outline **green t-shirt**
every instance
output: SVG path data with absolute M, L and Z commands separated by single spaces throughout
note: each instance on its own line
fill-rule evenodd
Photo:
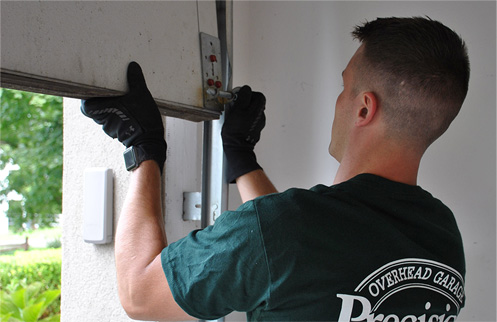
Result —
M 190 315 L 203 319 L 216 319 L 237 310 L 247 312 L 248 321 L 428 321 L 432 318 L 454 321 L 465 301 L 464 288 L 465 263 L 461 237 L 452 213 L 446 206 L 419 187 L 406 185 L 368 174 L 362 174 L 346 182 L 329 187 L 318 185 L 309 190 L 295 189 L 258 198 L 244 204 L 238 210 L 226 212 L 210 227 L 192 232 L 186 237 L 166 247 L 162 253 L 162 265 L 175 300 Z

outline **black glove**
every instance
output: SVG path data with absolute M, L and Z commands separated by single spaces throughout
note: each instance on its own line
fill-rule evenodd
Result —
M 265 108 L 266 100 L 263 94 L 258 92 L 253 92 L 249 86 L 243 86 L 237 93 L 237 98 L 235 102 L 227 106 L 225 113 L 225 119 L 221 135 L 222 135 L 224 151 L 227 159 L 227 178 L 229 183 L 234 183 L 237 178 L 253 170 L 262 169 L 257 162 L 254 150 L 255 144 L 259 141 L 261 132 L 265 125 L 265 116 L 264 112 Z
M 164 138 L 164 129 L 161 116 L 157 106 L 147 87 L 142 71 L 138 63 L 132 62 L 128 65 L 127 76 L 129 90 L 125 95 L 117 97 L 99 98 L 94 98 L 82 101 L 81 110 L 84 115 L 93 119 L 96 123 L 101 124 L 104 131 L 112 138 L 116 138 L 128 148 L 132 146 L 134 147 L 137 165 L 146 160 L 154 160 L 158 163 L 161 173 L 166 159 L 166 151 L 167 145 Z

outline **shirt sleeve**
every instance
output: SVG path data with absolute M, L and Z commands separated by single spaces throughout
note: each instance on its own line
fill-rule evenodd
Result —
M 213 226 L 191 232 L 188 236 L 164 248 L 161 254 L 162 265 L 172 293 L 175 300 L 185 312 L 197 318 L 210 320 L 222 317 L 233 311 L 247 312 L 267 303 L 269 295 L 269 272 L 264 245 L 256 210 L 252 201 L 244 204 L 236 211 L 227 211 L 218 218 Z

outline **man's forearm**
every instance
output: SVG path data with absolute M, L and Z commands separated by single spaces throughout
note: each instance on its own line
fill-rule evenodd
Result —
M 161 208 L 161 180 L 159 167 L 155 161 L 148 160 L 142 163 L 131 175 L 131 181 L 124 207 L 119 220 L 116 237 L 115 250 L 118 290 L 121 303 L 127 314 L 134 319 L 155 321 L 159 320 L 176 321 L 189 320 L 193 319 L 178 306 L 174 299 L 162 267 L 161 258 L 161 252 L 167 245 Z
M 115 257 L 119 297 L 122 305 L 128 315 L 134 319 L 145 320 L 182 320 L 190 318 L 175 301 L 162 267 L 161 253 L 167 244 L 162 216 L 161 189 L 161 173 L 165 162 L 167 145 L 164 138 L 164 129 L 161 114 L 146 84 L 142 70 L 138 63 L 130 62 L 127 69 L 128 92 L 123 96 L 93 98 L 82 101 L 81 112 L 102 126 L 104 131 L 112 138 L 116 138 L 134 154 L 135 164 L 130 165 L 134 169 L 117 229 L 115 247 Z
M 243 203 L 244 202 L 254 199 L 260 196 L 278 192 L 263 170 L 255 170 L 243 175 L 236 179 L 237 186 Z
M 140 278 L 147 267 L 157 256 L 167 244 L 163 224 L 161 205 L 161 181 L 159 168 L 155 161 L 145 161 L 135 170 L 131 174 L 131 182 L 123 209 L 119 219 L 116 236 L 115 250 L 117 277 L 120 297 L 124 307 L 129 299 L 134 298 L 138 293 L 136 280 Z

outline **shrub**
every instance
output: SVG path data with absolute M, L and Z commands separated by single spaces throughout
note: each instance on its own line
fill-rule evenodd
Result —
M 38 321 L 53 322 L 60 321 L 60 314 L 51 314 L 46 312 L 49 305 L 57 299 L 60 295 L 60 290 L 52 290 L 42 291 L 44 285 L 40 282 L 36 282 L 27 286 L 18 286 L 14 291 L 10 292 L 0 290 L 0 315 L 1 321 L 11 322 L 34 322 Z
M 42 282 L 43 291 L 54 290 L 59 290 L 61 285 L 61 249 L 44 249 L 46 250 L 17 251 L 12 255 L 8 255 L 0 256 L 0 290 L 4 290 L 12 292 L 16 290 L 20 285 L 30 285 L 37 282 Z M 48 309 L 50 315 L 60 312 L 60 297 L 52 303 Z
M 46 247 L 49 248 L 61 248 L 61 242 L 60 237 L 58 238 L 48 239 L 47 242 Z
M 47 289 L 56 289 L 60 288 L 61 282 L 61 249 L 48 249 L 46 250 L 17 251 L 12 255 L 0 256 L 0 284 L 2 288 L 11 284 L 15 287 L 23 282 L 30 284 L 38 281 L 43 283 Z

